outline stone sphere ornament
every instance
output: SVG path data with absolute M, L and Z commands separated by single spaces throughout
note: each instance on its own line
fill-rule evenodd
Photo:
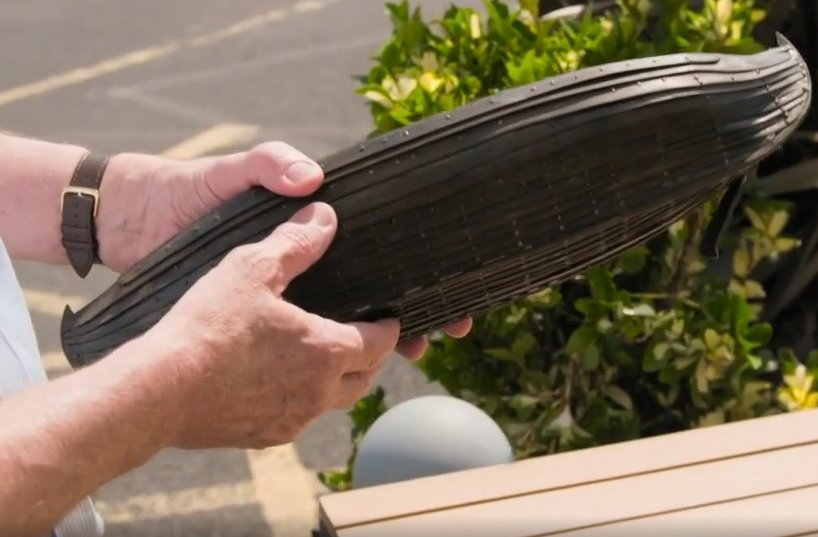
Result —
M 386 411 L 369 429 L 360 443 L 357 457 L 352 469 L 352 487 L 359 488 L 512 462 L 514 458 L 512 447 L 502 430 L 491 417 L 473 404 L 451 396 L 432 395 L 415 398 L 401 403 Z

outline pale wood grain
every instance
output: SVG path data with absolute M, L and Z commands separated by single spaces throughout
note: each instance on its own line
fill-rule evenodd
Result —
M 496 503 L 504 498 L 520 498 L 501 504 L 504 508 L 519 504 L 521 509 L 531 509 L 527 496 L 538 495 L 538 501 L 553 511 L 550 497 L 541 496 L 546 492 L 609 480 L 614 481 L 640 475 L 697 465 L 711 461 L 735 458 L 818 442 L 818 411 L 806 411 L 666 435 L 479 469 L 460 472 L 324 496 L 320 500 L 322 515 L 337 530 L 370 522 L 489 502 Z M 788 463 L 794 475 L 784 474 L 781 467 L 767 468 L 760 461 L 754 457 L 754 464 L 761 464 L 757 471 L 786 476 L 785 480 L 804 484 L 803 474 Z M 704 481 L 701 488 L 715 476 L 722 480 L 720 466 L 711 464 L 707 469 L 711 474 L 699 475 Z M 787 461 L 790 455 L 806 467 L 804 452 L 789 450 L 782 460 Z M 552 516 L 564 516 L 561 503 L 555 515 L 538 510 L 534 512 Z M 481 505 L 477 511 L 491 509 L 491 505 Z M 447 513 L 432 521 L 456 515 Z M 660 487 L 652 495 L 665 494 Z M 600 500 L 610 503 L 603 493 Z M 592 505 L 581 498 L 581 505 Z
M 687 509 L 619 523 L 615 523 L 569 532 L 557 533 L 561 537 L 613 537 L 649 535 L 666 537 L 696 535 L 711 537 L 735 537 L 739 535 L 746 537 L 806 537 L 818 534 L 818 513 L 815 508 L 818 497 L 818 485 L 814 486 L 711 505 L 699 508 Z
M 366 537 L 428 535 L 439 537 L 498 537 L 515 537 L 553 535 L 572 530 L 713 504 L 818 484 L 818 447 L 817 443 L 638 475 L 625 478 L 598 482 L 428 513 L 342 529 L 338 533 L 339 537 Z M 741 519 L 724 518 L 724 524 L 742 523 Z

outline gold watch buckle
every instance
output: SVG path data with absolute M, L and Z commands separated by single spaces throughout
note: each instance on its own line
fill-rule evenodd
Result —
M 63 188 L 61 200 L 61 212 L 63 211 L 65 199 L 65 196 L 69 194 L 75 194 L 81 196 L 87 196 L 92 197 L 94 201 L 93 215 L 95 219 L 98 213 L 99 201 L 99 191 L 96 189 L 87 187 L 71 186 Z

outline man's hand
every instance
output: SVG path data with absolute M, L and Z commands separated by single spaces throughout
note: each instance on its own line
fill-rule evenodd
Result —
M 269 142 L 235 154 L 181 161 L 139 154 L 122 154 L 112 158 L 102 185 L 100 211 L 97 223 L 101 260 L 114 271 L 122 272 L 156 249 L 198 218 L 251 187 L 260 186 L 283 196 L 298 197 L 309 195 L 319 188 L 323 180 L 323 171 L 314 161 L 298 150 L 282 142 Z M 419 358 L 427 348 L 426 338 L 420 337 L 400 343 L 396 350 L 411 359 Z M 471 329 L 471 319 L 465 319 L 445 328 L 452 337 L 463 337 Z
M 315 162 L 299 151 L 282 142 L 269 142 L 240 153 L 181 161 L 150 155 L 125 153 L 112 157 L 102 183 L 100 210 L 97 223 L 102 262 L 116 272 L 123 272 L 180 232 L 195 220 L 251 187 L 260 186 L 283 196 L 298 197 L 309 195 L 319 188 L 323 180 L 323 171 Z
M 179 413 L 179 430 L 171 445 L 183 448 L 237 447 L 260 448 L 291 442 L 306 424 L 331 409 L 349 407 L 367 393 L 386 356 L 394 349 L 399 335 L 399 325 L 395 320 L 342 324 L 311 314 L 283 300 L 281 295 L 291 281 L 319 259 L 331 243 L 337 228 L 336 215 L 327 204 L 310 204 L 261 242 L 235 248 L 217 267 L 200 279 L 146 336 L 149 341 L 174 341 L 172 346 L 178 350 L 156 366 L 165 369 L 185 398 Z
M 330 409 L 348 407 L 367 393 L 378 370 L 397 342 L 400 330 L 397 320 L 342 324 L 308 313 L 281 299 L 288 284 L 321 257 L 333 239 L 337 226 L 336 215 L 327 204 L 310 204 L 260 242 L 236 248 L 193 286 L 154 327 L 90 366 L 0 401 L 0 466 L 3 470 L 0 491 L 0 535 L 43 536 L 72 506 L 106 482 L 144 463 L 164 448 L 263 448 L 292 442 L 305 426 Z

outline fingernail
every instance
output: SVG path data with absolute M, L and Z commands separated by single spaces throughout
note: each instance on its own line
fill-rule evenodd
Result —
M 315 204 L 312 219 L 312 223 L 323 228 L 329 228 L 335 225 L 335 215 L 333 210 L 329 205 L 317 203 Z
M 331 228 L 335 223 L 335 216 L 332 208 L 328 205 L 321 203 L 315 203 L 306 207 L 297 213 L 291 218 L 291 222 L 304 225 L 314 226 L 322 228 Z
M 303 183 L 314 179 L 320 175 L 321 171 L 320 167 L 313 163 L 301 161 L 293 163 L 289 166 L 285 173 L 285 178 L 291 182 L 296 183 Z

